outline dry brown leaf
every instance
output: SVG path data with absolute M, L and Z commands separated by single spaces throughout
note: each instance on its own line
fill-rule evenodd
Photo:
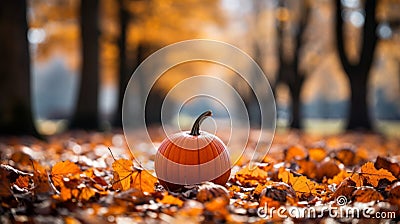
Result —
M 224 198 L 225 200 L 229 201 L 229 191 L 224 187 L 220 185 L 211 183 L 206 183 L 201 185 L 200 184 L 199 188 L 196 198 L 198 201 L 203 203 L 207 201 L 210 201 L 215 198 L 220 197 Z
M 270 198 L 275 201 L 279 202 L 282 204 L 288 200 L 288 198 L 290 198 L 294 200 L 296 197 L 296 193 L 292 187 L 285 183 L 281 182 L 273 182 L 264 188 L 261 193 L 260 196 Z M 261 205 L 265 205 L 263 204 L 261 199 L 260 203 Z M 266 199 L 264 200 L 268 200 L 270 199 Z
M 346 178 L 339 184 L 335 191 L 333 195 L 333 199 L 334 197 L 335 199 L 341 196 L 344 196 L 349 199 L 349 197 L 350 199 L 352 194 L 356 189 L 356 183 L 349 178 Z
M 379 201 L 384 200 L 383 196 L 377 191 L 374 188 L 370 187 L 363 187 L 359 189 L 358 189 L 353 192 L 353 197 L 355 202 L 362 202 Z
M 349 148 L 344 148 L 335 152 L 335 158 L 341 162 L 346 166 L 348 166 L 355 165 L 354 161 L 356 156 L 356 154 L 354 150 Z
M 389 194 L 391 198 L 395 198 L 400 199 L 400 182 L 396 182 L 396 183 L 392 185 L 389 191 Z
M 31 160 L 32 160 L 31 156 L 23 152 L 19 151 L 12 154 L 11 158 L 16 164 L 24 166 L 29 166 L 31 164 Z
M 377 169 L 381 169 L 382 168 L 387 170 L 392 173 L 395 177 L 400 177 L 400 164 L 396 162 L 390 160 L 390 158 L 382 157 L 378 156 L 375 162 L 375 166 Z
M 4 169 L 0 168 L 0 197 L 8 197 L 12 195 L 11 190 L 11 186 L 8 177 L 8 172 Z
M 341 171 L 338 165 L 333 159 L 326 159 L 319 164 L 317 169 L 313 171 L 316 173 L 316 177 L 318 180 L 322 180 L 325 177 L 329 179 L 330 178 L 332 178 L 341 172 L 339 171 Z
M 41 164 L 36 161 L 33 161 L 32 164 L 34 171 L 33 181 L 34 185 L 34 191 L 37 193 L 47 193 L 51 191 L 51 187 L 49 181 L 48 175 L 46 170 Z
M 317 174 L 317 164 L 313 161 L 312 161 L 307 158 L 299 160 L 298 159 L 297 164 L 298 164 L 300 168 L 298 171 L 300 174 L 303 174 L 310 178 L 315 178 Z

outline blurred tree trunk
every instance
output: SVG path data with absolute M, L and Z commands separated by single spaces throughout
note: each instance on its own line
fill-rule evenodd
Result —
M 78 102 L 73 120 L 72 121 L 70 127 L 75 129 L 98 130 L 99 128 L 99 115 L 98 102 L 99 80 L 99 48 L 98 39 L 99 35 L 98 24 L 98 12 L 99 0 L 82 0 L 80 9 L 81 21 L 82 58 L 82 64 L 81 79 Z
M 290 125 L 291 128 L 300 129 L 301 127 L 301 101 L 300 96 L 305 77 L 303 73 L 299 70 L 300 60 L 300 50 L 302 42 L 303 35 L 307 25 L 309 18 L 310 10 L 308 5 L 304 5 L 304 7 L 301 18 L 298 25 L 298 30 L 295 37 L 295 44 L 293 53 L 292 58 L 288 58 L 287 53 L 285 56 L 285 33 L 284 26 L 286 22 L 281 22 L 278 28 L 278 48 L 279 62 L 278 75 L 273 90 L 275 94 L 276 90 L 276 86 L 280 83 L 286 84 L 289 88 L 291 99 L 291 115 L 292 119 Z M 279 2 L 284 6 L 284 1 Z
M 145 114 L 145 119 L 146 125 L 157 125 L 161 124 L 161 112 L 162 104 L 166 94 L 161 88 L 153 87 L 150 92 L 145 98 L 146 99 Z M 137 47 L 136 61 L 138 66 L 148 57 L 157 50 L 161 48 L 156 44 L 151 43 L 147 42 L 140 42 Z M 144 83 L 150 81 L 145 79 L 147 77 L 138 77 L 139 82 L 143 83 L 139 86 L 144 86 Z M 141 88 L 142 97 L 146 94 L 146 90 Z
M 127 28 L 129 20 L 129 12 L 125 9 L 124 0 L 118 0 L 119 8 L 120 35 L 118 40 L 119 56 L 119 85 L 118 106 L 115 114 L 114 123 L 114 127 L 122 127 L 122 109 L 123 99 L 127 85 L 133 71 L 129 70 L 127 65 L 126 46 L 126 36 Z
M 367 86 L 369 75 L 373 60 L 376 45 L 378 37 L 376 33 L 377 21 L 375 17 L 376 5 L 376 0 L 365 1 L 365 21 L 362 36 L 362 43 L 360 57 L 358 63 L 353 63 L 349 61 L 345 51 L 345 41 L 343 35 L 343 25 L 341 3 L 340 1 L 336 1 L 336 32 L 337 44 L 340 60 L 344 70 L 348 77 L 351 89 L 350 109 L 347 127 L 348 130 L 361 129 L 368 130 L 372 129 L 367 102 L 368 91 Z
M 17 1 L 0 1 L 0 86 L 2 94 L 0 94 L 0 134 L 17 135 L 31 135 L 39 137 L 34 125 L 32 112 L 31 101 L 30 70 L 30 64 L 29 47 L 27 37 L 27 30 L 28 30 L 26 10 L 27 10 L 26 0 L 19 0 Z

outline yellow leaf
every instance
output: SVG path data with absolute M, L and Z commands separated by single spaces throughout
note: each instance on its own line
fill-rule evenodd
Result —
M 155 185 L 157 181 L 157 178 L 156 178 L 147 171 L 145 170 L 137 170 L 132 174 L 132 178 L 133 182 L 132 183 L 132 187 L 138 189 L 142 192 L 154 193 L 155 191 Z
M 133 163 L 131 160 L 123 159 L 118 159 L 112 164 L 113 170 L 118 174 L 119 178 L 119 183 L 121 184 L 122 188 L 122 190 L 126 190 L 130 189 L 131 185 L 131 178 L 130 178 L 134 171 L 133 168 Z

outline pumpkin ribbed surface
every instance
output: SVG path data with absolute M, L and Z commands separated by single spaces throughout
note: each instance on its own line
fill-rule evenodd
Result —
M 177 190 L 183 185 L 189 185 L 198 184 L 202 182 L 209 181 L 222 185 L 226 183 L 230 175 L 230 168 L 231 166 L 228 152 L 225 145 L 218 137 L 207 132 L 200 131 L 200 125 L 204 119 L 212 115 L 212 111 L 206 111 L 199 116 L 194 123 L 190 132 L 180 132 L 166 138 L 161 144 L 155 156 L 155 171 L 160 183 L 169 190 Z
M 189 136 L 191 135 L 182 136 L 182 134 L 170 136 L 162 142 L 156 155 L 155 164 L 156 173 L 161 182 L 163 181 L 179 185 L 184 185 L 197 184 L 206 181 L 211 181 L 220 184 L 225 184 L 230 174 L 230 166 L 231 166 L 228 153 L 223 142 L 215 136 L 206 132 L 202 132 L 201 136 Z

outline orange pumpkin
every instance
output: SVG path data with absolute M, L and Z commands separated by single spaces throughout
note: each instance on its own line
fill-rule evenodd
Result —
M 167 189 L 174 191 L 179 189 L 185 185 L 192 185 L 201 183 L 206 181 L 210 181 L 222 185 L 226 183 L 230 175 L 231 169 L 231 165 L 228 152 L 224 143 L 216 136 L 204 131 L 200 131 L 200 126 L 203 120 L 212 115 L 211 111 L 206 111 L 196 119 L 190 132 L 180 132 L 166 138 L 161 144 L 155 156 L 155 171 L 160 183 Z

